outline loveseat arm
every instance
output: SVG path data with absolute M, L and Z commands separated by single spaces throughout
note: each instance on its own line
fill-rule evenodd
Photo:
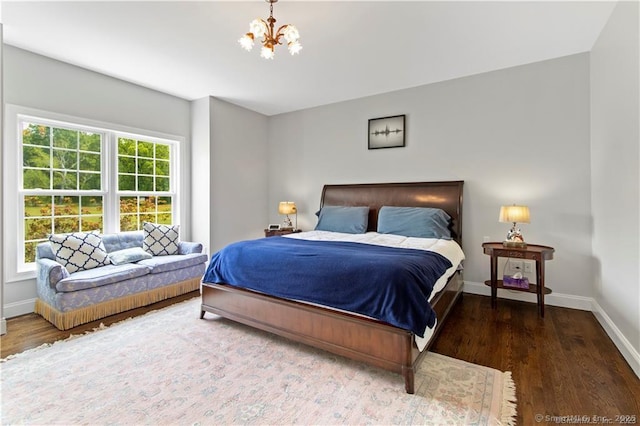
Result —
M 178 253 L 181 255 L 196 253 L 202 253 L 202 251 L 203 247 L 201 243 L 189 242 L 184 241 L 180 241 L 179 244 L 179 249 Z
M 45 287 L 49 287 L 55 289 L 58 282 L 70 275 L 66 268 L 61 264 L 53 260 L 46 258 L 36 259 L 37 271 L 37 280 L 40 282 L 45 284 Z

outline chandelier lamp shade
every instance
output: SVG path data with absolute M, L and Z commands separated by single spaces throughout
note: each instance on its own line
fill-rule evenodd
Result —
M 302 46 L 299 41 L 299 32 L 295 26 L 288 24 L 280 26 L 274 34 L 274 25 L 276 20 L 273 16 L 273 4 L 279 0 L 264 0 L 270 4 L 270 15 L 267 21 L 260 18 L 253 20 L 249 25 L 250 32 L 247 33 L 238 40 L 241 46 L 248 51 L 251 51 L 254 45 L 254 40 L 262 38 L 261 42 L 262 46 L 261 53 L 261 57 L 268 59 L 273 59 L 275 54 L 275 45 L 282 45 L 282 38 L 286 41 L 289 52 L 294 55 L 300 52 Z

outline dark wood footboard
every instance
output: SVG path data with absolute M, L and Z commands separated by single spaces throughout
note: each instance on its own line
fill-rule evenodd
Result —
M 405 388 L 408 393 L 414 393 L 414 378 L 415 372 L 426 351 L 420 352 L 415 344 L 413 333 L 376 320 L 304 303 L 286 300 L 222 284 L 202 283 L 201 319 L 208 312 L 312 346 L 342 356 L 401 374 L 405 380 Z M 460 273 L 455 273 L 446 286 L 431 302 L 438 316 L 437 333 L 448 313 L 459 297 L 463 285 Z

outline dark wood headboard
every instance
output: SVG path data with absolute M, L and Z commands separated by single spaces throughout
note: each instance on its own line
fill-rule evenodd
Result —
M 462 247 L 462 211 L 463 181 L 445 181 L 441 182 L 418 182 L 396 183 L 356 184 L 325 185 L 322 192 L 320 207 L 325 205 L 336 206 L 369 206 L 369 216 L 368 231 L 375 231 L 377 227 L 378 210 L 383 206 L 430 207 L 439 208 L 445 211 L 451 216 L 452 220 L 450 227 L 453 237 Z

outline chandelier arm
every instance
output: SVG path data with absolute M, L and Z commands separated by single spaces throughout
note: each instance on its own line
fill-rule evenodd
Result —
M 284 36 L 284 33 L 282 31 L 287 28 L 290 24 L 285 24 L 279 27 L 275 36 L 276 41 L 280 44 L 279 39 Z

